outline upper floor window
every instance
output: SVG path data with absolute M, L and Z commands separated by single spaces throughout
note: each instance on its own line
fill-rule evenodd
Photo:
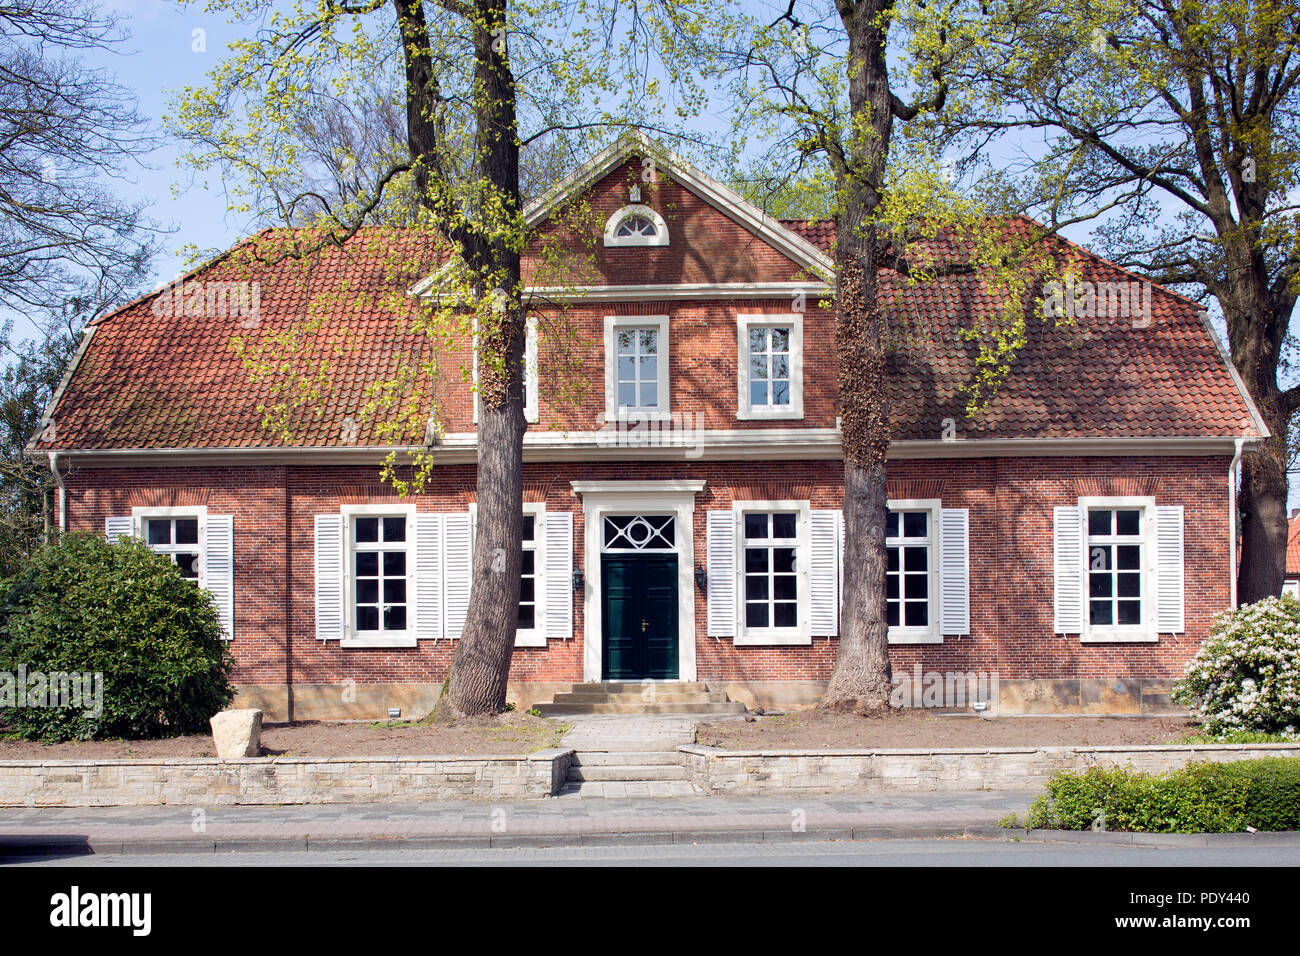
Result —
M 607 316 L 606 321 L 606 418 L 611 421 L 623 418 L 655 418 L 665 416 L 669 413 L 668 346 L 668 316 Z
M 803 418 L 802 393 L 802 316 L 790 315 L 738 315 L 738 418 L 743 420 L 768 418 L 789 419 Z
M 661 215 L 650 207 L 638 204 L 633 204 L 624 207 L 613 214 L 607 221 L 604 232 L 604 245 L 608 247 L 633 246 L 666 246 L 669 242 L 667 226 Z

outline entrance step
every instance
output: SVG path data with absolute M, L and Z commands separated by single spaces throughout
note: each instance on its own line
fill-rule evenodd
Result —
M 584 768 L 604 767 L 651 766 L 671 766 L 681 768 L 681 756 L 673 749 L 664 749 L 651 751 L 641 750 L 609 751 L 584 751 L 576 753 L 574 763 Z
M 689 781 L 670 781 L 596 782 L 591 781 L 578 783 L 568 782 L 556 795 L 556 799 L 591 798 L 601 799 L 605 798 L 628 799 L 663 798 L 696 796 L 700 794 Z
M 674 750 L 643 751 L 577 751 L 568 771 L 565 784 L 557 796 L 606 798 L 611 797 L 639 798 L 688 796 L 697 794 L 678 755 Z
M 535 705 L 535 709 L 543 716 L 590 714 L 663 715 L 675 714 L 692 715 L 743 713 L 746 709 L 744 704 L 739 702 L 716 702 L 707 700 L 699 702 L 684 701 L 675 703 L 659 703 L 653 704 L 639 703 L 544 703 Z
M 675 765 L 572 766 L 568 770 L 567 781 L 576 783 L 587 782 L 601 782 L 684 781 L 688 779 L 685 767 L 679 763 Z
M 698 715 L 743 713 L 746 709 L 742 703 L 729 701 L 724 693 L 710 690 L 705 682 L 591 682 L 570 685 L 570 689 L 556 694 L 551 702 L 535 705 L 542 716 L 619 714 L 626 715 Z

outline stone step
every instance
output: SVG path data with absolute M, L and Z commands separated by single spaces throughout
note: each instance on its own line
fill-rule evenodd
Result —
M 643 750 L 631 751 L 580 751 L 574 754 L 574 764 L 582 767 L 615 766 L 641 766 L 658 765 L 681 766 L 681 758 L 675 749 L 652 751 Z
M 552 702 L 557 704 L 564 703 L 574 704 L 587 703 L 727 703 L 727 696 L 721 692 L 696 692 L 692 693 L 662 692 L 658 691 L 653 694 L 637 693 L 618 693 L 588 692 L 560 692 L 555 694 Z
M 594 714 L 638 714 L 645 715 L 668 714 L 693 715 L 733 713 L 743 713 L 746 709 L 744 704 L 739 702 L 677 703 L 658 703 L 650 704 L 639 702 L 635 703 L 542 703 L 536 705 L 536 710 L 543 716 Z
M 688 779 L 685 767 L 680 764 L 674 766 L 664 765 L 581 766 L 570 766 L 567 777 L 567 782 L 622 782 L 645 781 L 684 781 Z
M 608 798 L 667 798 L 699 795 L 690 781 L 680 780 L 672 781 L 647 781 L 619 782 L 599 781 L 569 782 L 564 785 L 557 795 L 558 799 L 589 798 L 601 799 Z
M 708 685 L 703 682 L 653 681 L 648 683 L 638 682 L 587 682 L 570 684 L 569 692 L 633 693 L 639 693 L 647 687 L 652 685 L 667 691 L 683 693 L 708 692 Z

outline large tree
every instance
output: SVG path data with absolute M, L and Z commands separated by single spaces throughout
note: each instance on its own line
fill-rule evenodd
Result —
M 899 302 L 881 290 L 880 274 L 893 272 L 904 284 L 959 273 L 975 274 L 997 292 L 1004 311 L 985 328 L 970 331 L 981 342 L 980 375 L 972 385 L 969 408 L 977 409 L 1014 355 L 1024 329 L 1032 252 L 989 226 L 982 210 L 960 194 L 944 171 L 941 157 L 924 138 L 908 143 L 900 156 L 894 150 L 896 127 L 943 109 L 950 93 L 943 76 L 974 42 L 971 36 L 947 33 L 947 9 L 931 19 L 914 16 L 907 31 L 900 29 L 895 0 L 785 0 L 765 18 L 743 14 L 730 18 L 710 51 L 714 70 L 733 78 L 733 96 L 749 105 L 737 127 L 765 140 L 766 148 L 755 165 L 766 175 L 745 175 L 751 196 L 761 196 L 768 181 L 781 205 L 823 207 L 779 186 L 790 177 L 829 194 L 830 217 L 835 223 L 833 294 L 838 397 L 844 464 L 845 559 L 836 661 L 821 708 L 874 715 L 889 710 L 893 677 L 888 654 L 885 590 L 887 501 L 886 458 L 891 439 L 887 381 L 891 311 Z M 941 235 L 974 252 L 944 257 Z M 938 81 L 934 90 L 920 91 L 921 75 Z
M 521 370 L 525 339 L 524 253 L 530 238 L 522 216 L 521 151 L 551 143 L 589 144 L 636 116 L 655 116 L 655 83 L 645 78 L 656 46 L 669 49 L 690 4 L 684 0 L 660 5 L 556 0 L 530 4 L 493 0 L 327 0 L 286 7 L 274 0 L 219 0 L 215 5 L 258 27 L 213 73 L 208 88 L 187 91 L 171 120 L 173 129 L 191 141 L 195 165 L 222 169 L 242 208 L 300 224 L 309 209 L 310 229 L 287 232 L 270 258 L 308 258 L 327 244 L 344 244 L 388 202 L 409 213 L 404 226 L 425 236 L 434 259 L 445 263 L 411 324 L 445 345 L 472 338 L 477 380 L 477 514 L 469 610 L 438 711 L 448 716 L 502 711 L 516 628 L 521 563 L 523 402 Z M 403 105 L 404 150 L 390 150 L 377 138 L 380 169 L 373 177 L 340 177 L 357 158 L 343 136 L 330 182 L 341 187 L 326 196 L 298 178 L 298 159 L 317 150 L 310 135 L 340 96 L 371 92 L 384 75 L 395 77 Z M 404 488 L 416 487 L 435 459 L 431 450 L 416 456 L 417 479 L 412 483 L 387 472 Z M 268 242 L 259 242 L 256 255 L 266 260 Z
M 983 91 L 948 127 L 953 143 L 1005 169 L 1007 195 L 1051 229 L 1092 226 L 1101 254 L 1160 283 L 1177 288 L 1222 312 L 1232 360 L 1273 436 L 1263 448 L 1244 455 L 1239 495 L 1242 535 L 1238 598 L 1246 603 L 1281 592 L 1287 539 L 1288 447 L 1300 401 L 1300 385 L 1286 379 L 1289 327 L 1300 286 L 1300 212 L 1295 193 L 1300 164 L 1300 9 L 1290 0 L 1052 0 L 999 0 L 986 5 L 987 40 L 962 66 L 958 82 Z

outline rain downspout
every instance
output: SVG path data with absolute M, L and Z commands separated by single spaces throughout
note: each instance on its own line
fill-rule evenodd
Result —
M 66 498 L 66 488 L 62 477 L 58 469 L 58 452 L 49 452 L 49 462 L 51 471 L 58 490 L 58 527 L 61 534 L 67 531 Z
M 1228 479 L 1229 526 L 1230 562 L 1230 610 L 1237 607 L 1238 588 L 1237 577 L 1237 556 L 1238 552 L 1236 500 L 1236 474 L 1243 453 L 1244 439 L 1238 437 L 1234 442 L 1235 452 L 1230 467 Z

